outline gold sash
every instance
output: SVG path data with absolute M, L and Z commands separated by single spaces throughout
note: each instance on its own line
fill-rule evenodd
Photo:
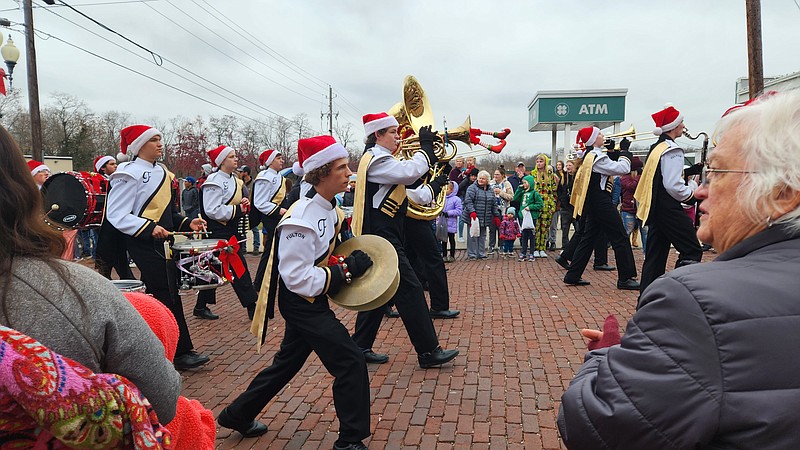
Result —
M 277 297 L 278 279 L 279 274 L 275 262 L 278 246 L 279 237 L 276 229 L 276 235 L 273 240 L 273 247 L 269 257 L 261 287 L 256 287 L 259 291 L 256 307 L 249 332 L 257 338 L 256 352 L 260 353 L 261 347 L 265 341 L 267 319 L 274 319 L 274 303 Z M 328 260 L 334 249 L 344 216 L 344 212 L 336 206 L 338 220 L 335 228 L 335 232 L 331 240 L 327 254 L 316 266 L 327 268 Z M 289 208 L 279 222 L 279 224 L 291 216 L 294 207 L 299 202 L 295 202 Z M 302 297 L 313 304 L 315 298 Z M 330 282 L 330 273 L 328 273 L 328 283 L 325 288 L 326 293 Z
M 357 173 L 357 180 L 355 196 L 354 195 L 353 211 L 351 219 L 351 230 L 354 236 L 360 236 L 362 233 L 365 214 L 367 207 L 366 200 L 367 170 L 374 156 L 372 152 L 365 152 L 360 161 Z
M 650 153 L 647 158 L 635 192 L 634 197 L 638 203 L 637 210 L 637 217 L 642 220 L 642 224 L 646 224 L 652 204 L 653 196 L 653 183 L 655 174 L 657 170 L 660 159 L 664 152 L 670 147 L 666 142 L 660 142 Z
M 150 220 L 156 223 L 160 220 L 166 209 L 170 206 L 172 199 L 172 181 L 175 175 L 168 171 L 164 165 L 159 163 L 165 172 L 165 175 L 155 193 L 147 203 L 139 216 Z
M 573 189 L 571 194 L 570 203 L 574 206 L 573 217 L 576 218 L 582 214 L 592 174 L 592 167 L 594 162 L 595 156 L 594 152 L 589 152 L 584 156 L 583 161 L 576 174 L 573 185 Z
M 280 208 L 281 208 L 281 204 L 285 198 L 286 194 L 286 182 L 285 178 L 281 176 L 280 178 L 281 182 L 281 185 L 271 200 L 271 202 L 277 205 L 273 212 L 279 212 Z

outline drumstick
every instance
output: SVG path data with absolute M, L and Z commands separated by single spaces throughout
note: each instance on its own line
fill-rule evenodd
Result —
M 185 236 L 198 235 L 208 235 L 212 234 L 204 229 L 203 231 L 198 231 L 178 232 L 169 232 L 170 235 Z

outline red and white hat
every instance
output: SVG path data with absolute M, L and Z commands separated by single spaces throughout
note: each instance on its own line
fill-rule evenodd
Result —
M 134 159 L 143 145 L 156 135 L 163 135 L 160 131 L 153 127 L 146 125 L 133 125 L 122 129 L 120 133 L 121 137 L 120 145 L 121 151 L 117 156 L 117 160 L 122 162 Z
M 683 122 L 684 118 L 680 112 L 672 106 L 668 105 L 663 109 L 651 115 L 655 123 L 656 127 L 653 132 L 654 135 L 658 136 L 665 132 L 667 132 L 674 129 Z
M 380 130 L 394 126 L 399 126 L 398 122 L 394 116 L 389 115 L 385 112 L 374 114 L 367 114 L 362 117 L 363 125 L 364 123 L 365 134 L 368 136 Z
M 29 168 L 32 176 L 36 175 L 37 173 L 45 170 L 50 171 L 49 167 L 44 164 L 43 162 L 32 160 L 31 160 L 27 162 Z
M 324 135 L 315 137 L 298 140 L 298 155 L 299 163 L 305 173 L 308 173 L 326 164 L 341 158 L 349 157 L 349 154 L 344 146 L 335 141 L 334 137 L 327 135 Z
M 578 149 L 582 149 L 588 146 L 592 146 L 600 133 L 600 129 L 596 127 L 586 127 L 579 130 L 576 137 L 576 144 L 573 145 L 573 148 Z
M 261 153 L 258 160 L 260 166 L 266 167 L 270 165 L 278 155 L 282 154 L 276 150 L 272 149 L 268 149 Z
M 295 161 L 292 165 L 291 171 L 297 176 L 301 177 L 304 176 L 304 171 L 302 167 L 300 165 L 299 161 Z
M 231 152 L 232 154 L 235 150 L 229 147 L 223 145 L 208 151 L 207 153 L 213 166 L 214 167 L 218 167 Z
M 97 156 L 94 160 L 94 164 L 95 172 L 100 172 L 100 171 L 106 163 L 110 162 L 110 161 L 114 160 L 114 157 L 108 155 L 104 156 L 100 155 L 102 156 Z

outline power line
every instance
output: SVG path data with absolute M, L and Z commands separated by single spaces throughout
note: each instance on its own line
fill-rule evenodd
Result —
M 315 83 L 317 82 L 309 78 L 299 71 L 279 60 L 276 57 L 265 50 L 252 40 L 234 28 L 229 24 L 219 20 L 219 17 L 201 5 L 195 0 L 193 0 L 194 3 L 216 21 L 220 22 L 232 31 L 269 56 L 285 66 L 297 74 Z M 299 82 L 296 78 L 293 78 L 271 67 L 259 59 L 235 45 L 231 44 L 238 49 L 255 60 L 257 62 L 265 67 L 282 76 L 315 93 L 319 92 L 314 88 Z M 210 6 L 217 14 L 223 14 L 211 6 Z M 326 88 L 327 84 L 320 87 Z M 223 15 L 223 17 L 228 18 Z
M 245 98 L 202 76 L 197 74 L 186 68 L 164 57 L 163 60 L 168 62 L 204 81 L 226 92 L 252 104 L 262 109 L 270 114 L 289 120 L 289 119 L 281 115 Z M 110 43 L 131 54 L 148 62 L 150 62 L 148 59 L 97 33 L 49 9 L 45 8 L 45 10 L 70 23 Z M 201 88 L 205 88 L 206 86 L 188 78 L 162 65 L 158 66 L 170 73 L 183 79 Z M 226 97 L 220 94 L 216 94 L 226 99 L 231 101 L 236 104 L 258 114 L 264 114 L 248 106 Z
M 113 5 L 146 2 L 156 2 L 162 0 L 124 0 L 120 1 L 109 1 L 105 2 L 85 3 L 78 4 L 72 5 L 77 7 L 90 6 Z M 47 7 L 38 5 L 33 5 L 34 8 L 42 8 L 63 7 L 63 5 L 48 5 Z M 0 10 L 0 13 L 5 12 L 13 11 L 17 11 L 21 8 L 17 7 L 18 8 L 11 8 Z
M 229 55 L 220 49 L 199 36 L 158 10 L 152 6 L 145 3 L 145 5 L 186 32 L 192 36 L 218 52 L 227 58 L 233 61 L 257 75 L 287 90 L 312 101 L 317 102 L 318 100 L 301 93 L 269 77 L 245 64 Z M 187 14 L 185 12 L 181 11 L 183 14 Z M 167 0 L 168 3 L 172 4 Z
M 206 0 L 200 0 L 202 1 L 218 14 L 227 20 L 263 46 L 282 59 L 286 61 L 284 64 L 288 67 L 289 65 L 293 66 L 300 71 L 302 76 L 309 80 L 318 84 L 324 88 L 328 86 L 328 83 L 320 79 L 302 68 L 281 55 L 247 30 L 242 27 L 235 21 L 231 19 L 213 6 Z M 277 60 L 279 59 L 260 47 L 260 49 Z M 309 75 L 307 76 L 303 75 L 302 73 Z
M 46 32 L 36 29 L 35 31 L 45 35 L 62 43 L 91 55 L 97 58 L 141 76 L 162 85 L 209 104 L 251 121 L 261 123 L 258 119 L 253 118 L 204 98 L 143 73 L 91 51 Z

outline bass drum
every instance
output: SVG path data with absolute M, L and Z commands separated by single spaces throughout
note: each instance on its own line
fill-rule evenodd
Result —
M 53 175 L 44 182 L 42 189 L 46 214 L 46 221 L 54 223 L 64 228 L 81 229 L 101 226 L 106 199 L 106 180 L 102 175 L 83 172 L 65 172 Z

